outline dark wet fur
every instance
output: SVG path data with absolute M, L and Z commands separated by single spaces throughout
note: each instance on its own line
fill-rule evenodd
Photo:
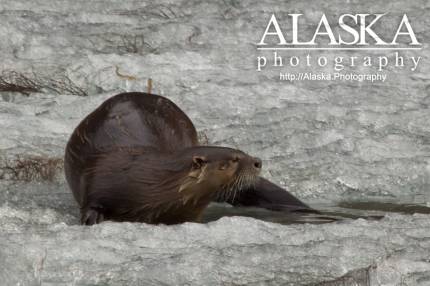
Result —
M 319 211 L 315 210 L 304 203 L 282 188 L 264 178 L 260 177 L 255 183 L 255 184 L 242 189 L 237 196 L 233 196 L 229 195 L 225 196 L 220 196 L 216 199 L 219 203 L 224 201 L 235 206 L 245 206 L 253 207 L 257 206 L 274 211 L 294 212 L 301 213 L 312 213 L 319 214 Z
M 240 151 L 228 148 L 218 147 L 194 147 L 175 153 L 165 153 L 145 148 L 121 149 L 111 152 L 94 155 L 88 163 L 85 170 L 81 187 L 85 189 L 85 196 L 82 201 L 82 223 L 87 224 L 99 223 L 102 219 L 120 221 L 133 221 L 170 224 L 197 220 L 205 207 L 209 204 L 216 192 L 223 190 L 227 192 L 236 190 L 231 186 L 238 186 L 238 182 L 242 183 L 245 176 L 250 184 L 258 177 L 247 175 L 246 169 L 242 167 L 238 171 L 238 177 L 229 184 L 213 190 L 198 190 L 191 192 L 191 198 L 184 201 L 184 196 L 178 191 L 192 168 L 192 158 L 196 155 L 204 155 L 210 164 L 219 161 L 226 161 L 230 159 L 231 153 Z

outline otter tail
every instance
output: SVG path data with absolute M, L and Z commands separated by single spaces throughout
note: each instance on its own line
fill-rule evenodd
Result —
M 224 198 L 217 198 L 216 201 L 221 202 L 226 202 L 234 206 L 240 206 L 259 207 L 275 211 L 279 211 L 299 213 L 307 213 L 320 214 L 320 212 L 310 207 L 291 194 L 289 192 L 264 178 L 260 177 L 257 183 L 252 187 L 246 189 L 240 190 L 236 196 Z

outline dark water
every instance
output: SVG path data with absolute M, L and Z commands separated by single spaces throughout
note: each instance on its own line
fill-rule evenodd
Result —
M 232 207 L 226 204 L 211 204 L 204 213 L 203 222 L 208 222 L 217 220 L 222 217 L 229 216 L 239 216 L 252 217 L 260 220 L 284 224 L 305 223 L 319 224 L 337 221 L 361 218 L 371 220 L 377 220 L 383 218 L 386 214 L 391 213 L 413 214 L 416 213 L 430 214 L 430 207 L 418 204 L 400 204 L 380 202 L 362 202 L 343 202 L 333 205 L 322 204 L 318 205 L 313 204 L 312 207 L 320 211 L 322 214 L 310 214 L 290 213 L 279 211 L 271 211 L 257 208 L 243 207 Z

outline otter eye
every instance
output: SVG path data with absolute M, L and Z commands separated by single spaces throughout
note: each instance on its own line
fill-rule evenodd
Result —
M 232 159 L 233 160 L 231 161 L 236 163 L 240 161 L 240 158 L 237 156 L 236 156 Z
M 228 162 L 224 162 L 219 165 L 219 170 L 224 170 L 228 168 L 229 167 L 229 163 Z

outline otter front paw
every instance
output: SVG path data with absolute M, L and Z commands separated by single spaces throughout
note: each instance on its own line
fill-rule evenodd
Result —
M 92 225 L 100 223 L 104 221 L 104 214 L 97 210 L 98 209 L 89 208 L 81 213 L 81 224 L 86 225 Z

